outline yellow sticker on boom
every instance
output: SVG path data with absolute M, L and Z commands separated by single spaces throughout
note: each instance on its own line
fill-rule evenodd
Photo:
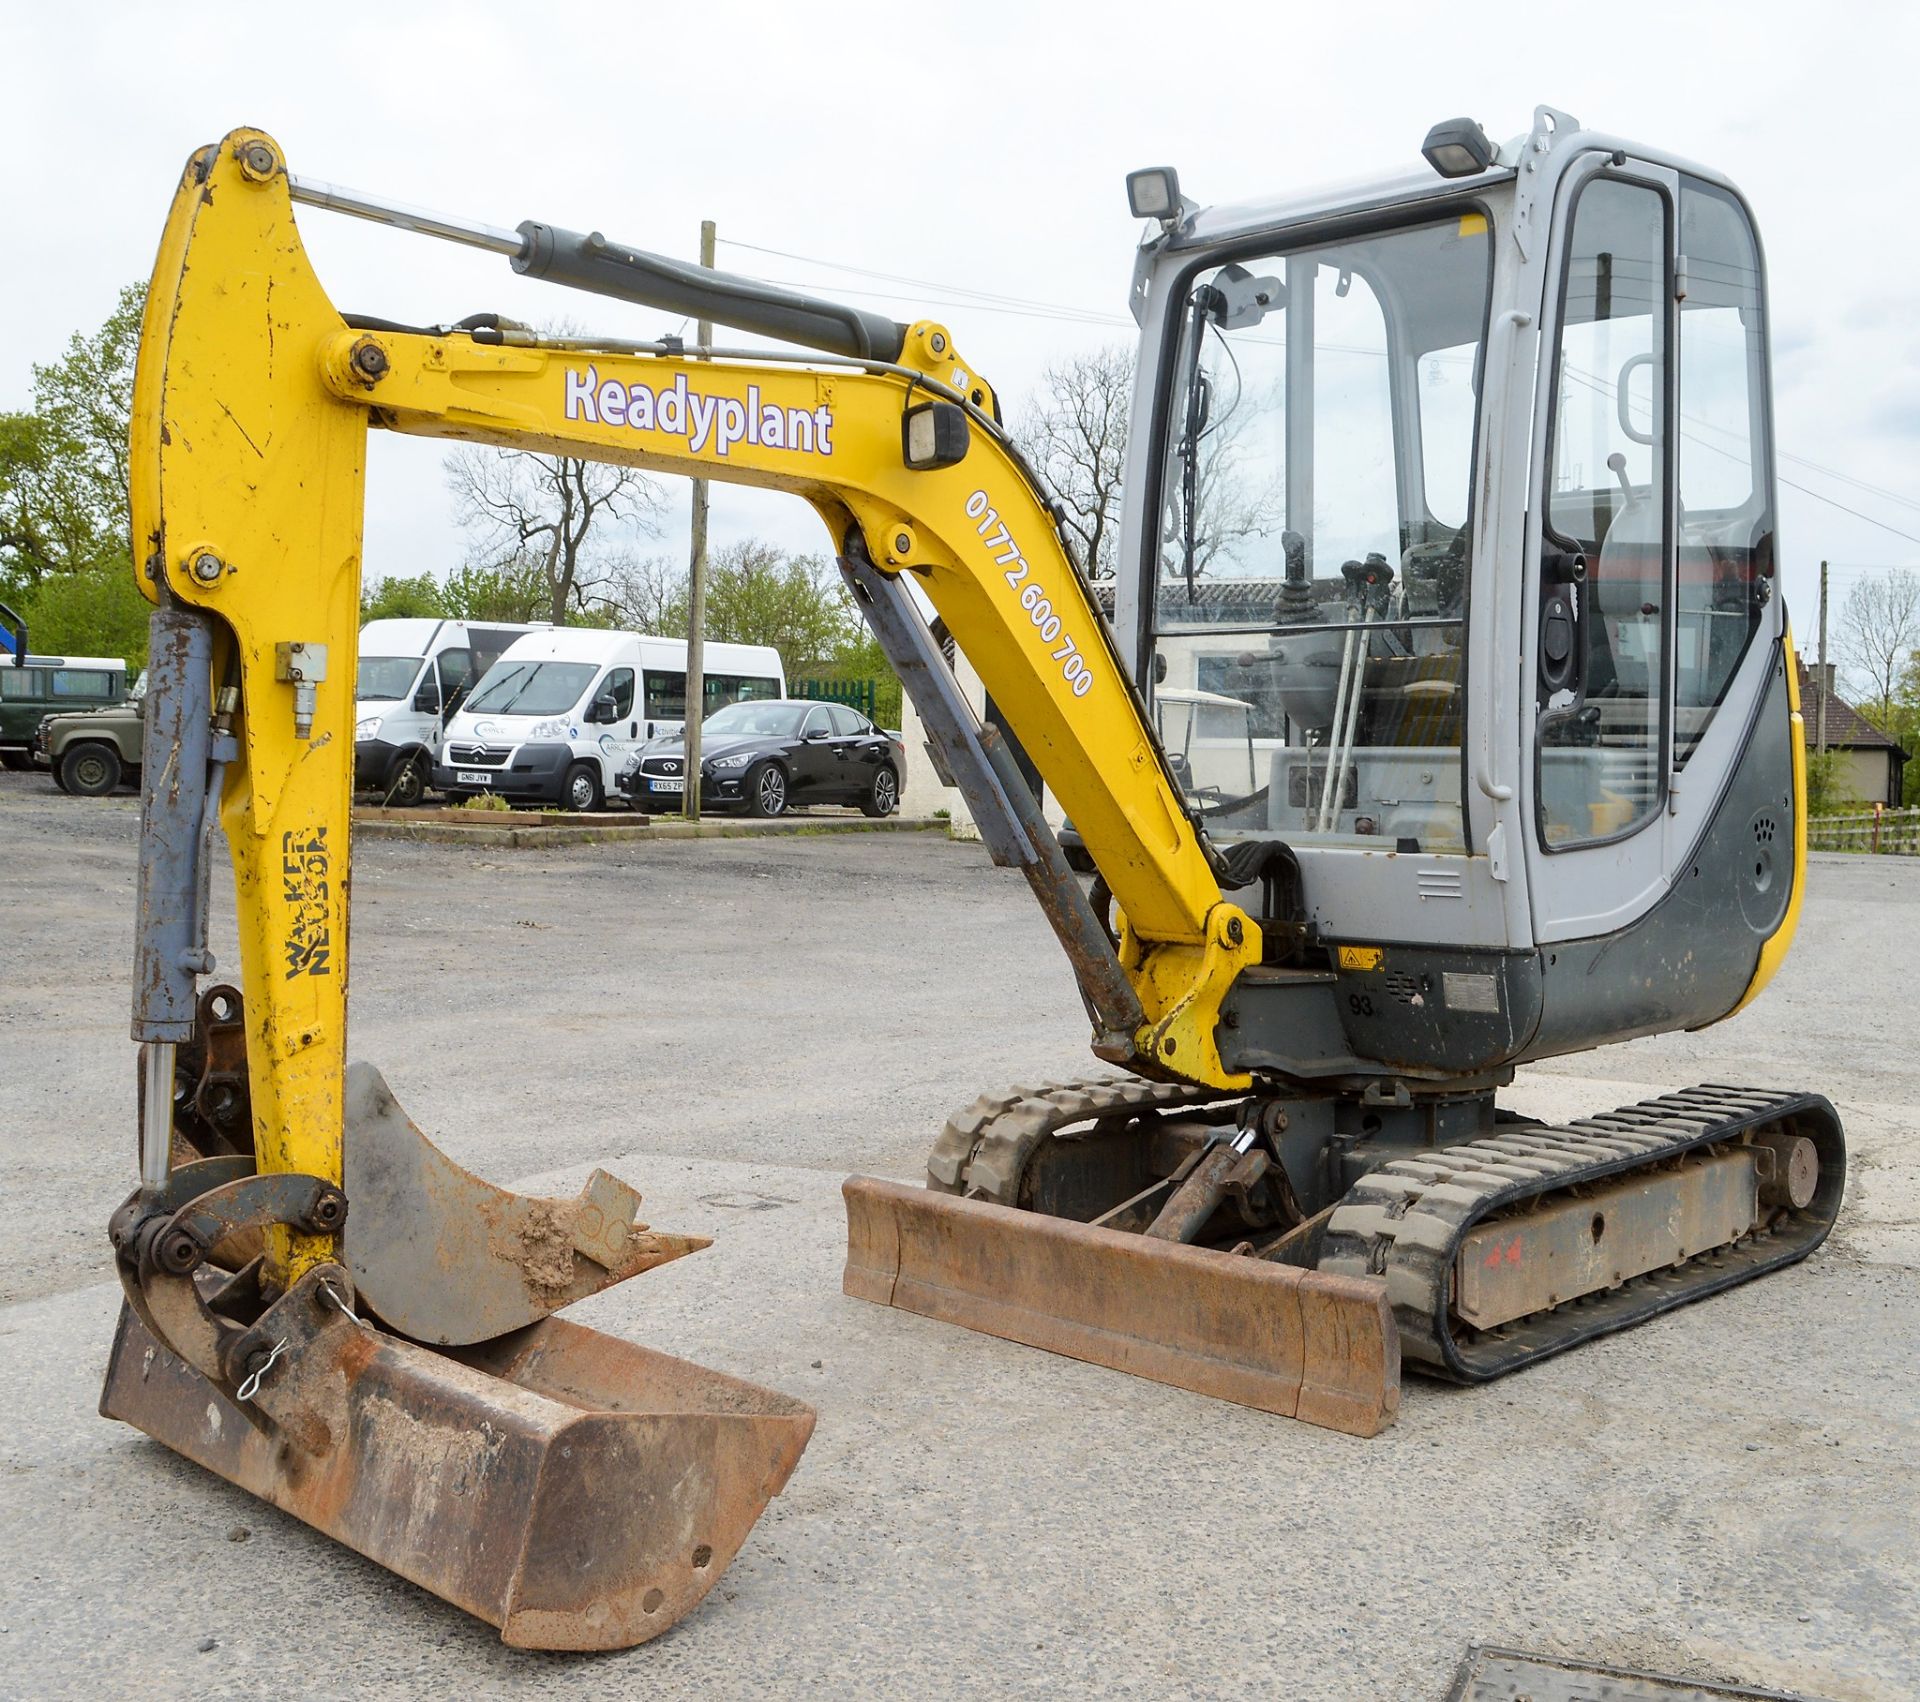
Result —
M 1352 946 L 1342 945 L 1337 948 L 1339 969 L 1348 970 L 1371 971 L 1380 968 L 1384 955 L 1383 948 L 1372 946 Z

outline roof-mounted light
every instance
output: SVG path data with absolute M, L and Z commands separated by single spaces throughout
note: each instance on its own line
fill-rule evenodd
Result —
M 1126 180 L 1130 208 L 1134 218 L 1166 221 L 1179 217 L 1180 195 L 1177 171 L 1172 166 L 1139 169 L 1128 174 Z
M 1421 151 L 1428 162 L 1439 175 L 1448 179 L 1470 176 L 1487 170 L 1496 159 L 1496 150 L 1480 125 L 1474 120 L 1462 117 L 1438 123 L 1429 131 Z

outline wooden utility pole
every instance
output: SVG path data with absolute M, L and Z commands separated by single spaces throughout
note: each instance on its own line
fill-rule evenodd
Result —
M 708 543 L 709 483 L 703 477 L 692 480 L 691 544 L 684 739 L 686 778 L 683 805 L 684 818 L 697 821 L 701 812 L 701 725 L 704 709 L 704 660 L 703 649 Z M 716 223 L 710 219 L 701 223 L 700 264 L 710 269 L 715 265 Z M 703 318 L 697 322 L 696 344 L 704 348 L 712 343 L 712 323 Z
M 1817 684 L 1818 694 L 1816 710 L 1816 747 L 1818 756 L 1824 759 L 1827 747 L 1828 648 L 1828 563 L 1822 560 L 1820 570 L 1818 655 L 1819 678 Z

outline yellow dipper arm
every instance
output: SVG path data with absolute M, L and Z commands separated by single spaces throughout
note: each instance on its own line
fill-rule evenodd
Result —
M 1043 500 L 999 436 L 976 421 L 958 463 L 915 471 L 904 464 L 903 415 L 933 395 L 981 390 L 937 324 L 915 324 L 898 363 L 837 366 L 481 343 L 468 336 L 352 331 L 327 299 L 299 241 L 282 156 L 269 137 L 243 130 L 195 156 L 176 195 L 153 278 L 136 386 L 134 456 L 136 553 L 146 594 L 207 612 L 223 636 L 216 673 L 238 652 L 242 754 L 226 775 L 223 816 L 236 868 L 257 1144 L 262 1165 L 338 1178 L 346 980 L 346 878 L 366 427 L 541 451 L 790 491 L 816 507 L 842 554 L 865 554 L 880 575 L 914 575 L 1084 838 L 1124 914 L 1120 958 L 1144 1016 L 1126 1060 L 1159 1073 L 1230 1086 L 1212 1039 L 1221 997 L 1261 949 L 1257 926 L 1224 899 L 1086 585 L 1063 550 Z

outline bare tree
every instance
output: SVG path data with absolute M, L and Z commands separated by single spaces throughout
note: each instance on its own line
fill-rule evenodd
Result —
M 536 562 L 545 579 L 547 618 L 560 625 L 571 611 L 608 606 L 613 572 L 609 534 L 657 536 L 662 500 L 657 485 L 634 469 L 563 456 L 473 447 L 454 451 L 444 465 L 461 523 L 483 540 L 496 567 L 520 560 Z
M 607 597 L 623 626 L 649 634 L 682 635 L 687 627 L 689 587 L 686 564 L 669 557 L 622 555 L 608 561 Z
M 1876 720 L 1884 721 L 1891 715 L 1903 678 L 1920 646 L 1920 575 L 1909 569 L 1896 569 L 1854 583 L 1838 619 L 1838 649 L 1847 666 L 1867 682 L 1869 701 L 1866 707 Z
M 1063 512 L 1063 522 L 1091 579 L 1112 578 L 1118 537 L 1135 359 L 1128 348 L 1116 344 L 1092 353 L 1076 356 L 1045 370 L 1040 391 L 1030 399 L 1023 420 L 1013 433 L 1017 445 L 1056 495 Z

